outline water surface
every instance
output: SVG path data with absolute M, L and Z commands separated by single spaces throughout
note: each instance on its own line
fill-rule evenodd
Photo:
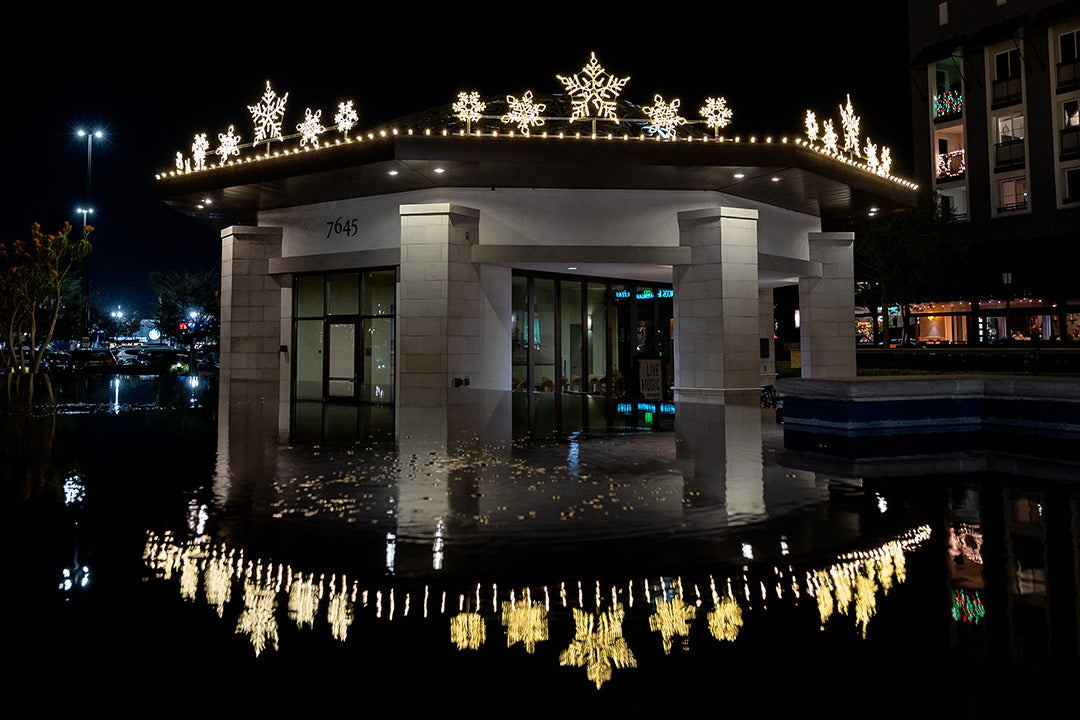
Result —
M 874 715 L 1008 712 L 1035 718 L 1077 679 L 1080 495 L 1075 460 L 973 448 L 924 456 L 913 450 L 879 460 L 784 448 L 782 427 L 758 407 L 679 407 L 674 432 L 581 432 L 560 438 L 513 438 L 507 397 L 474 397 L 447 413 L 400 411 L 397 441 L 291 445 L 276 434 L 277 411 L 265 387 L 219 387 L 215 378 L 72 377 L 35 390 L 30 409 L 14 394 L 4 417 L 5 491 L 15 570 L 10 577 L 17 685 L 46 697 L 62 688 L 81 695 L 206 709 L 217 704 L 368 711 L 386 707 L 531 712 L 636 708 L 782 715 L 848 711 Z

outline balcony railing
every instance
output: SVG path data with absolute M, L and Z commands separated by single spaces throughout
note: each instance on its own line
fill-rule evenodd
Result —
M 949 90 L 933 96 L 933 119 L 936 122 L 957 118 L 962 115 L 963 97 L 961 93 L 957 90 Z
M 1025 150 L 1023 138 L 1018 138 L 995 144 L 995 170 L 1003 170 L 1020 168 L 1024 166 L 1025 162 Z
M 996 108 L 1011 105 L 1020 102 L 1022 95 L 1022 82 L 1020 77 L 993 81 L 992 86 L 992 100 L 991 107 Z
M 1060 141 L 1060 160 L 1074 159 L 1080 157 L 1080 126 L 1071 126 L 1061 130 Z
M 1073 61 L 1057 64 L 1057 87 L 1056 92 L 1059 93 L 1072 90 L 1080 86 L 1080 61 Z
M 937 155 L 937 170 L 936 177 L 940 180 L 951 180 L 958 179 L 963 177 L 966 169 L 966 164 L 965 149 L 959 150 Z
M 1026 198 L 1009 203 L 1004 203 L 998 208 L 998 212 L 1001 213 L 1014 212 L 1026 210 L 1028 205 Z

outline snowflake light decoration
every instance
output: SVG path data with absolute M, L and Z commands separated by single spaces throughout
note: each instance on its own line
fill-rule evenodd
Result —
M 457 101 L 453 104 L 452 108 L 458 119 L 465 122 L 467 126 L 467 132 L 471 132 L 471 122 L 478 121 L 482 118 L 482 112 L 486 107 L 486 103 L 480 100 L 479 94 L 476 90 L 469 92 L 459 92 Z
M 338 111 L 334 118 L 337 128 L 345 135 L 358 123 L 358 115 L 353 106 L 353 101 L 348 101 L 339 103 Z
M 195 170 L 200 171 L 205 169 L 206 150 L 210 147 L 207 138 L 206 133 L 202 133 L 194 136 L 192 148 Z
M 876 144 L 872 143 L 871 139 L 867 136 L 864 151 L 867 165 L 871 171 L 877 173 L 879 169 L 878 148 Z
M 686 124 L 686 119 L 677 114 L 681 101 L 677 98 L 666 104 L 661 95 L 657 94 L 653 97 L 655 105 L 643 107 L 643 111 L 650 118 L 651 123 L 648 127 L 650 132 L 658 134 L 664 137 L 670 137 L 674 135 L 677 127 Z
M 178 172 L 184 172 L 184 158 L 181 151 L 177 151 L 175 158 L 175 166 Z
M 833 121 L 831 119 L 824 121 L 822 140 L 825 151 L 835 155 L 838 151 L 837 146 L 838 136 L 835 131 L 833 125 Z
M 236 155 L 238 156 L 240 152 L 239 148 L 240 136 L 236 135 L 234 131 L 234 126 L 230 125 L 226 134 L 218 133 L 219 145 L 215 152 L 219 156 L 221 164 L 225 164 L 230 156 Z
M 879 173 L 883 175 L 889 175 L 891 172 L 892 161 L 890 148 L 884 147 L 881 151 L 879 163 Z
M 847 99 L 846 106 L 840 106 L 841 116 L 841 121 L 844 133 L 844 151 L 851 152 L 859 156 L 859 133 L 860 117 L 856 116 L 850 99 L 850 95 L 847 95 Z
M 296 126 L 297 131 L 301 133 L 301 146 L 305 146 L 309 141 L 314 148 L 319 146 L 318 136 L 327 130 L 321 123 L 321 109 L 314 112 L 309 108 L 305 108 L 305 120 Z
M 724 97 L 716 98 L 710 97 L 706 99 L 706 105 L 700 109 L 699 113 L 706 121 L 706 126 L 713 129 L 717 132 L 729 124 L 733 116 L 733 112 L 727 105 Z
M 595 109 L 597 118 L 607 118 L 617 122 L 616 107 L 616 99 L 630 77 L 619 78 L 610 75 L 598 62 L 593 51 L 589 63 L 571 77 L 556 76 L 572 99 L 572 109 L 571 122 L 577 119 L 591 118 L 590 105 Z
M 530 90 L 524 93 L 520 99 L 510 95 L 507 96 L 508 112 L 501 117 L 502 123 L 515 123 L 524 135 L 529 135 L 531 127 L 543 125 L 546 121 L 540 114 L 546 109 L 546 105 L 542 103 L 534 103 L 532 91 Z
M 281 123 L 288 98 L 288 93 L 279 98 L 271 87 L 270 82 L 267 80 L 264 93 L 259 103 L 248 108 L 255 126 L 254 143 L 259 143 L 265 140 L 283 140 L 281 133 Z
M 820 128 L 815 113 L 811 110 L 807 110 L 804 123 L 805 123 L 806 132 L 810 144 L 813 145 L 817 140 L 820 132 Z

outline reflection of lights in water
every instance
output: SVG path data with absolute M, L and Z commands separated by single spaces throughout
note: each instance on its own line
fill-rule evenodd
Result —
M 788 556 L 790 552 L 789 547 L 786 536 L 782 536 L 780 542 L 780 546 L 781 552 L 783 556 Z
M 395 565 L 396 543 L 396 535 L 391 532 L 387 532 L 386 537 L 386 568 L 390 573 L 394 572 Z
M 273 589 L 247 577 L 244 582 L 244 609 L 237 621 L 236 633 L 248 635 L 257 657 L 268 645 L 276 650 L 278 646 L 278 630 L 276 616 L 276 595 Z
M 655 606 L 657 611 L 649 619 L 650 630 L 661 633 L 662 643 L 665 654 L 670 654 L 673 638 L 679 636 L 688 639 L 691 621 L 696 617 L 696 608 L 685 603 L 681 597 L 675 597 L 672 601 L 666 601 L 658 600 Z
M 206 504 L 199 504 L 195 499 L 189 500 L 188 511 L 188 528 L 197 535 L 202 536 L 205 531 L 205 525 L 209 518 L 208 507 Z
M 955 558 L 962 557 L 977 564 L 983 564 L 981 549 L 983 538 L 980 525 L 961 523 L 949 528 L 948 546 L 950 555 Z
M 978 590 L 970 590 L 962 588 L 953 590 L 952 606 L 951 611 L 953 619 L 957 621 L 978 624 L 985 615 L 985 608 L 981 601 Z
M 738 603 L 733 598 L 724 598 L 714 601 L 714 609 L 707 614 L 708 628 L 713 637 L 718 640 L 732 642 L 736 639 L 743 624 L 742 611 Z
M 216 611 L 219 617 L 223 617 L 225 603 L 230 602 L 232 582 L 230 570 L 225 557 L 223 555 L 213 557 L 204 570 L 203 586 L 207 601 Z
M 483 617 L 479 613 L 471 612 L 463 612 L 452 618 L 450 626 L 451 640 L 460 650 L 468 649 L 477 650 L 486 640 L 486 628 Z
M 78 502 L 82 502 L 85 498 L 85 485 L 83 484 L 79 475 L 74 475 L 65 479 L 63 487 L 65 505 L 71 505 Z
M 568 648 L 560 654 L 560 665 L 586 667 L 587 678 L 598 687 L 611 678 L 613 668 L 636 667 L 636 660 L 622 634 L 622 625 L 625 615 L 622 604 L 618 604 L 613 608 L 596 615 L 574 608 L 575 636 Z
M 288 609 L 288 617 L 294 621 L 298 628 L 303 628 L 306 624 L 309 629 L 313 627 L 314 620 L 322 593 L 322 582 L 315 586 L 312 573 L 305 582 L 301 577 L 293 582 L 289 590 Z
M 543 604 L 531 602 L 528 598 L 515 602 L 502 602 L 502 625 L 507 628 L 507 648 L 511 647 L 520 641 L 530 655 L 535 651 L 536 643 L 548 640 L 548 627 L 547 612 Z
M 877 501 L 877 506 L 880 513 L 886 513 L 888 505 L 887 501 L 884 497 L 879 494 L 875 494 Z
M 110 383 L 113 387 L 114 393 L 114 399 L 112 409 L 115 415 L 120 412 L 119 398 L 120 376 L 115 376 Z
M 435 530 L 433 544 L 433 569 L 438 570 L 442 570 L 444 556 L 443 552 L 444 546 L 444 539 L 443 535 L 444 529 L 444 522 L 442 518 L 438 517 L 435 524 Z
M 335 591 L 335 587 L 331 584 L 331 595 L 327 612 L 328 620 L 331 627 L 331 634 L 335 639 L 344 642 L 347 637 L 347 632 L 353 621 L 353 605 L 347 593 L 347 584 L 344 575 L 341 581 L 341 587 L 339 591 Z
M 256 654 L 268 647 L 277 648 L 277 594 L 286 593 L 289 618 L 300 628 L 313 628 L 326 586 L 331 589 L 325 617 L 336 639 L 344 640 L 360 606 L 374 615 L 374 621 L 394 621 L 396 588 L 362 590 L 362 606 L 355 605 L 359 589 L 355 580 L 349 593 L 344 576 L 340 583 L 296 572 L 288 565 L 246 561 L 242 550 L 231 550 L 223 544 L 211 546 L 205 536 L 181 542 L 170 533 L 159 536 L 148 532 L 143 561 L 162 578 L 179 580 L 181 596 L 194 600 L 199 584 L 192 567 L 202 571 L 202 592 L 221 617 L 225 603 L 230 602 L 232 582 L 244 582 L 244 606 L 236 631 L 249 635 Z M 649 626 L 662 635 L 666 652 L 675 637 L 687 637 L 703 599 L 696 583 L 685 587 L 681 578 L 661 577 L 656 580 L 610 587 L 610 611 L 599 612 L 608 592 L 596 582 L 587 597 L 596 606 L 595 614 L 583 610 L 587 592 L 579 579 L 576 608 L 572 608 L 565 580 L 559 583 L 560 606 L 573 610 L 577 636 L 560 656 L 560 664 L 586 667 L 588 679 L 599 686 L 611 677 L 613 667 L 635 667 L 636 661 L 621 634 L 625 615 L 620 597 L 628 597 L 632 609 L 634 595 L 644 596 L 651 611 Z M 801 587 L 815 598 L 822 627 L 838 613 L 850 616 L 863 638 L 876 611 L 877 594 L 906 581 L 905 552 L 924 543 L 932 534 L 928 526 L 922 526 L 876 548 L 844 554 L 828 567 L 804 571 Z M 750 566 L 744 566 L 740 574 L 725 577 L 722 596 L 713 577 L 708 577 L 713 609 L 705 614 L 709 632 L 718 640 L 734 641 L 743 626 L 744 609 L 755 606 L 763 612 L 774 587 L 777 599 L 798 602 L 801 595 L 799 576 L 793 567 L 772 567 L 772 579 L 752 576 Z M 544 603 L 532 601 L 531 589 L 525 588 L 521 602 L 511 590 L 509 602 L 498 603 L 499 587 L 490 584 L 491 614 L 499 613 L 507 630 L 508 647 L 520 642 L 531 654 L 537 643 L 548 639 L 549 592 L 544 585 Z M 476 649 L 486 640 L 486 622 L 481 612 L 488 604 L 485 586 L 477 582 L 474 593 L 458 594 L 457 614 L 451 621 L 452 638 L 458 647 Z M 64 570 L 64 590 L 88 584 L 89 569 Z M 956 612 L 969 622 L 982 610 L 977 595 Z M 438 591 L 438 615 L 448 614 L 447 590 Z M 428 617 L 432 589 L 425 585 L 422 616 Z M 406 592 L 400 615 L 409 617 L 410 596 Z M 390 557 L 396 540 L 393 533 L 386 534 Z M 688 591 L 697 605 L 685 602 Z M 376 600 L 369 606 L 369 593 Z
M 751 545 L 747 543 L 743 543 L 741 547 L 742 549 L 742 554 L 744 558 L 752 561 L 754 557 L 753 553 L 753 549 Z
M 578 433 L 572 433 L 569 437 L 569 449 L 567 459 L 568 471 L 573 475 L 579 474 L 579 458 L 580 446 L 578 440 Z
M 68 592 L 76 588 L 86 588 L 90 582 L 90 571 L 87 565 L 79 565 L 73 568 L 64 568 L 62 571 L 62 579 L 59 585 L 59 589 Z

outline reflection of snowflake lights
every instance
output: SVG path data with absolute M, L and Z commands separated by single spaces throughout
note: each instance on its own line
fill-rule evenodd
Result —
M 64 496 L 66 505 L 71 505 L 77 502 L 81 502 L 85 497 L 85 488 L 79 476 L 75 475 L 65 479 L 63 487 Z
M 875 494 L 877 499 L 877 506 L 880 513 L 886 513 L 888 506 L 887 500 L 879 494 Z
M 752 546 L 748 543 L 742 543 L 742 551 L 743 557 L 749 560 L 753 560 L 753 550 Z

